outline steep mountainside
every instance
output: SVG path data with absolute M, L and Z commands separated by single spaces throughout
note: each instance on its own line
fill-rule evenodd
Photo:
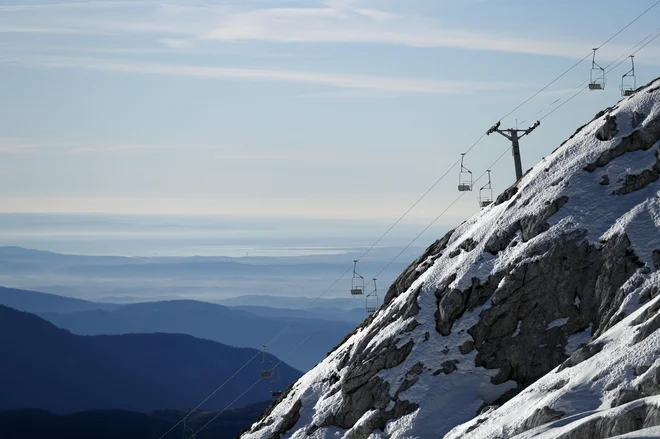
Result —
M 433 244 L 399 278 L 389 290 L 383 307 L 336 348 L 324 361 L 294 384 L 267 413 L 242 435 L 242 439 L 286 438 L 500 438 L 504 437 L 591 438 L 610 437 L 660 425 L 660 346 L 660 183 L 660 79 L 599 114 L 489 206 Z
M 0 406 L 0 410 L 19 408 L 38 408 L 61 413 L 94 409 L 116 409 L 142 411 L 164 409 L 194 407 L 257 352 L 253 349 L 242 349 L 178 334 L 137 334 L 87 337 L 77 336 L 56 327 L 36 316 L 0 305 Z M 222 409 L 259 377 L 261 364 L 254 360 L 219 393 L 204 405 L 204 409 Z M 241 405 L 270 399 L 268 383 L 263 381 L 236 404 Z M 281 368 L 281 379 L 284 386 L 302 375 L 284 363 Z

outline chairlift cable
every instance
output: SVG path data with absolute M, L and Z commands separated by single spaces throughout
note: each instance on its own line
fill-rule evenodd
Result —
M 592 50 L 590 52 L 546 85 L 508 113 L 503 117 L 498 120 L 502 120 L 509 116 L 535 97 L 545 90 L 572 70 L 593 54 Z M 600 49 L 619 35 L 660 3 L 660 0 L 658 0 L 652 5 L 628 23 L 605 41 L 599 45 L 596 49 Z
M 561 104 L 556 107 L 541 118 L 540 120 L 543 120 L 549 116 L 569 102 L 576 97 L 586 89 L 582 87 L 586 81 L 580 86 L 576 87 L 576 88 L 580 87 L 580 89 Z M 622 60 L 618 61 L 621 56 L 607 66 L 605 68 L 608 73 L 613 70 L 624 62 L 630 56 L 624 56 Z M 644 48 L 660 36 L 660 28 L 654 37 L 633 52 L 632 55 L 634 55 Z M 617 60 L 617 64 L 610 68 Z M 647 36 L 645 39 L 649 37 Z
M 461 162 L 458 158 L 388 229 L 358 258 L 358 261 L 364 258 L 383 239 Z M 245 363 L 193 409 L 158 439 L 164 438 L 212 397 L 254 360 L 261 355 L 261 351 L 258 352 Z M 308 305 L 299 316 L 293 319 L 286 325 L 269 341 L 267 345 L 271 344 L 280 337 L 282 333 L 298 320 L 320 299 L 351 271 L 351 267 L 347 267 L 345 271 L 338 277 L 318 296 Z M 441 216 L 465 194 L 464 191 L 400 252 L 374 277 L 375 279 L 412 245 L 416 240 L 439 220 Z M 591 54 L 591 53 L 571 67 L 533 95 L 500 119 L 504 119 L 528 102 L 574 68 Z M 604 46 L 644 15 L 660 3 L 658 0 L 651 6 L 599 46 L 599 48 Z M 483 133 L 465 152 L 466 156 L 485 137 L 487 133 Z M 297 346 L 295 350 L 318 330 L 315 330 Z M 498 161 L 512 148 L 508 148 L 494 163 Z M 660 35 L 660 33 L 639 49 L 643 48 Z M 547 117 L 563 105 L 562 104 L 543 118 Z M 476 181 L 482 178 L 486 171 Z M 370 280 L 365 287 L 371 283 Z M 254 387 L 255 383 L 248 390 Z M 248 392 L 246 391 L 241 396 Z
M 556 104 L 566 98 L 566 96 L 557 99 L 551 103 L 535 112 L 533 117 L 535 117 L 539 114 L 544 112 L 551 108 Z M 657 30 L 651 33 L 635 45 L 630 49 L 632 51 L 642 44 L 648 39 L 652 37 L 656 31 L 660 31 L 660 27 Z M 588 80 L 584 80 L 581 84 L 569 91 L 563 94 L 567 95 L 574 92 L 579 89 L 583 89 L 584 85 L 587 85 Z M 625 54 L 618 57 L 611 63 L 604 68 L 607 69 L 614 63 L 630 55 Z M 640 50 L 645 46 L 641 46 L 638 50 Z M 606 72 L 609 73 L 610 69 Z M 635 51 L 633 54 L 637 52 Z

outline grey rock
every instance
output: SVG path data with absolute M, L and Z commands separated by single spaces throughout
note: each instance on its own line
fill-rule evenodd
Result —
M 498 205 L 503 203 L 509 200 L 518 193 L 519 188 L 515 185 L 513 185 L 508 188 L 499 195 L 496 200 L 494 204 L 494 205 Z
M 652 404 L 648 404 L 644 401 L 643 403 L 634 402 L 630 404 L 630 408 L 621 412 L 616 414 L 612 413 L 594 418 L 575 426 L 576 427 L 555 437 L 558 439 L 594 439 L 607 438 L 637 431 L 660 424 L 660 409 Z
M 616 195 L 625 195 L 644 188 L 652 183 L 656 182 L 660 177 L 660 149 L 655 162 L 649 169 L 646 169 L 637 174 L 630 174 L 626 175 L 625 181 L 623 186 L 613 192 Z
M 660 367 L 656 366 L 652 371 L 648 373 L 638 385 L 636 390 L 640 392 L 644 396 L 652 396 L 660 394 Z
M 459 360 L 450 360 L 446 361 L 441 364 L 443 373 L 447 375 L 452 373 L 458 369 L 457 365 L 459 364 Z
M 636 344 L 640 342 L 659 329 L 660 329 L 660 314 L 657 314 L 651 318 L 639 327 L 635 336 L 632 343 Z
M 395 298 L 399 295 L 408 290 L 414 281 L 432 266 L 434 260 L 441 256 L 453 234 L 453 229 L 442 238 L 438 240 L 428 247 L 424 253 L 412 263 L 407 268 L 390 287 L 384 298 L 384 306 L 386 306 Z
M 605 115 L 605 122 L 596 132 L 596 138 L 601 141 L 607 141 L 611 140 L 615 137 L 618 132 L 616 120 L 616 116 L 610 115 Z
M 576 351 L 558 368 L 558 372 L 563 370 L 569 368 L 573 367 L 592 357 L 601 351 L 603 347 L 603 343 L 595 343 L 584 346 Z
M 649 150 L 660 138 L 660 115 L 647 122 L 642 128 L 621 139 L 621 141 L 616 144 L 611 148 L 605 151 L 593 162 L 588 164 L 585 168 L 588 172 L 592 172 L 599 168 L 604 166 L 611 162 L 615 158 L 619 157 L 628 152 L 632 152 L 640 150 Z
M 612 407 L 615 407 L 626 404 L 630 402 L 645 397 L 640 391 L 632 389 L 619 389 L 616 396 L 612 402 Z
M 633 112 L 632 122 L 631 120 L 632 126 L 634 128 L 636 128 L 646 119 L 647 115 L 643 113 L 635 111 L 636 112 Z
M 634 371 L 636 376 L 640 376 L 647 372 L 650 368 L 650 366 L 648 365 L 641 365 L 635 367 L 635 371 Z
M 459 351 L 464 355 L 474 350 L 474 348 L 475 344 L 473 340 L 469 340 L 465 342 L 459 347 Z
M 535 410 L 533 414 L 527 419 L 523 425 L 522 429 L 517 432 L 518 434 L 536 427 L 561 419 L 565 414 L 565 412 L 554 410 L 548 406 L 544 406 L 543 408 Z

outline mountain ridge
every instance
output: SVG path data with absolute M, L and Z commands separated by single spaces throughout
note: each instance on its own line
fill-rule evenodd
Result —
M 660 412 L 654 396 L 660 393 L 660 361 L 643 364 L 649 357 L 620 356 L 618 362 L 605 361 L 599 352 L 624 352 L 608 337 L 614 333 L 627 334 L 620 340 L 642 339 L 647 353 L 660 355 L 660 321 L 658 317 L 658 270 L 660 266 L 660 142 L 660 80 L 656 80 L 596 116 L 486 208 L 431 245 L 424 254 L 404 271 L 387 293 L 384 306 L 346 338 L 325 360 L 299 380 L 254 424 L 243 433 L 242 439 L 273 438 L 388 438 L 467 437 L 471 438 L 534 437 L 569 439 L 607 437 L 610 433 L 625 434 L 660 424 Z M 525 394 L 559 367 L 573 369 L 593 357 L 597 375 L 617 376 L 617 368 L 647 367 L 638 382 L 624 381 L 613 387 L 583 379 L 574 379 L 571 388 L 556 382 L 522 402 Z M 586 427 L 570 420 L 586 418 L 595 412 L 597 419 Z M 608 412 L 602 403 L 625 407 Z M 638 327 L 628 326 L 632 318 L 641 318 Z M 627 395 L 616 398 L 609 394 L 615 391 Z
M 209 389 L 215 388 L 237 368 L 259 352 L 250 348 L 237 348 L 183 334 L 140 334 L 85 336 L 74 335 L 37 316 L 0 305 L 0 383 L 0 410 L 23 408 L 38 408 L 60 413 L 94 409 L 116 409 L 142 411 L 195 406 L 208 395 Z M 260 375 L 261 362 L 253 361 L 238 376 L 235 384 L 228 383 L 223 393 L 208 401 L 203 409 L 222 409 L 239 393 L 245 383 L 251 383 Z M 246 404 L 271 399 L 268 382 L 263 382 L 238 402 Z M 285 364 L 281 364 L 281 387 L 301 375 L 298 371 Z M 268 354 L 270 361 L 277 361 L 275 356 Z

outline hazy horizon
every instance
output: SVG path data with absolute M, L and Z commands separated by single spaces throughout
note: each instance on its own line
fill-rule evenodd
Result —
M 0 246 L 13 246 L 59 253 L 95 256 L 224 256 L 228 257 L 261 256 L 308 256 L 352 253 L 370 246 L 392 225 L 383 222 L 286 218 L 249 217 L 174 215 L 34 214 L 0 214 Z M 406 223 L 398 225 L 379 243 L 378 247 L 405 247 L 424 229 L 426 225 Z M 446 231 L 442 226 L 431 228 L 414 243 L 412 247 L 425 247 Z

